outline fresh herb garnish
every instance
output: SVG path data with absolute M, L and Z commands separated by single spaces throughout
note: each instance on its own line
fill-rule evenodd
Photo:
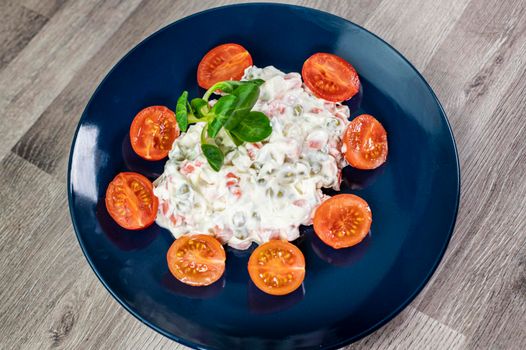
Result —
M 246 117 L 241 120 L 239 124 L 235 129 L 231 130 L 231 133 L 237 137 L 240 140 L 247 142 L 257 142 L 266 138 L 271 134 L 272 128 L 269 120 L 267 116 L 261 112 L 252 111 L 246 115 Z
M 176 108 L 176 118 L 179 128 L 182 132 L 186 132 L 186 131 L 188 127 L 188 113 L 187 109 L 188 93 L 187 91 L 184 91 L 178 99 L 177 101 Z
M 219 82 L 215 84 L 207 90 L 203 97 L 206 102 L 212 94 L 217 91 L 220 91 L 226 94 L 230 94 L 238 87 L 249 84 L 253 84 L 257 86 L 257 87 L 261 86 L 265 81 L 261 79 L 253 79 L 255 80 L 241 81 L 225 81 Z
M 245 142 L 256 142 L 264 140 L 271 134 L 272 130 L 269 118 L 262 112 L 251 111 L 258 99 L 261 85 L 265 82 L 260 79 L 246 81 L 225 81 L 217 83 L 207 90 L 202 98 L 195 98 L 188 102 L 188 94 L 185 90 L 178 99 L 176 107 L 176 118 L 179 128 L 183 133 L 187 130 L 189 125 L 199 122 L 206 122 L 201 135 L 201 149 L 213 170 L 219 171 L 224 161 L 224 154 L 215 139 L 222 127 L 237 147 Z M 208 100 L 212 94 L 218 90 L 225 94 L 217 100 L 213 107 L 209 105 Z
M 224 124 L 225 129 L 232 130 L 240 123 L 242 119 L 246 117 L 256 103 L 259 96 L 259 86 L 255 84 L 248 84 L 240 86 L 233 91 L 232 95 L 237 97 L 238 102 L 235 108 L 229 117 Z
M 191 107 L 195 113 L 196 117 L 199 118 L 203 118 L 210 110 L 208 103 L 204 99 L 200 98 L 195 98 L 191 100 Z
M 208 125 L 208 132 L 209 136 L 213 138 L 217 136 L 218 133 L 227 120 L 230 118 L 237 104 L 238 100 L 237 96 L 233 95 L 226 95 L 220 98 L 216 103 L 211 110 L 211 112 L 214 116 L 214 118 Z
M 202 144 L 201 147 L 203 153 L 207 159 L 209 164 L 215 171 L 219 171 L 222 166 L 224 161 L 224 157 L 223 153 L 218 146 L 210 144 Z

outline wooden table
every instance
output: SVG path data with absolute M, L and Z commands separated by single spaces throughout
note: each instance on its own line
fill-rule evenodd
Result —
M 173 21 L 195 12 L 232 1 L 116 0 L 0 0 L 0 163 L 0 349 L 169 349 L 185 348 L 156 333 L 126 312 L 106 291 L 89 267 L 75 238 L 67 209 L 66 172 L 70 143 L 82 110 L 99 82 L 120 57 L 149 34 Z M 404 0 L 333 1 L 287 1 L 329 11 L 362 25 L 386 40 L 403 53 L 423 74 L 439 97 L 448 115 L 457 141 L 462 171 L 462 190 L 460 210 L 454 235 L 442 263 L 427 287 L 400 315 L 377 332 L 348 348 L 357 349 L 526 349 L 526 3 L 522 0 L 430 0 L 425 2 Z

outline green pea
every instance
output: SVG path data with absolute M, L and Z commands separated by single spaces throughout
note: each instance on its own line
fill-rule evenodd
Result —
M 178 193 L 181 194 L 187 194 L 190 190 L 189 186 L 187 184 L 183 184 L 179 189 Z
M 316 174 L 320 173 L 321 169 L 321 164 L 317 162 L 311 164 L 311 174 Z
M 301 116 L 303 113 L 303 107 L 300 105 L 296 105 L 295 107 L 294 105 L 293 111 L 293 115 L 296 116 Z

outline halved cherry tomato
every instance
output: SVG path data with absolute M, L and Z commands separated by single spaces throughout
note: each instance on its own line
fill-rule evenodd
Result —
M 264 292 L 273 295 L 283 295 L 291 293 L 301 285 L 304 279 L 305 273 L 305 260 L 303 254 L 295 245 L 283 240 L 271 240 L 255 249 L 251 255 L 248 264 L 249 275 L 256 286 Z
M 111 181 L 107 189 L 105 200 L 106 207 L 111 217 L 122 227 L 131 230 L 136 230 L 145 228 L 152 224 L 156 217 L 158 206 L 158 199 L 154 196 L 152 183 L 147 178 L 140 174 L 132 172 L 121 172 Z
M 197 75 L 198 85 L 203 88 L 208 89 L 218 82 L 229 80 L 240 80 L 244 74 L 244 70 L 253 64 L 252 57 L 246 49 L 240 45 L 232 43 L 226 43 L 218 46 L 209 51 L 202 59 L 198 66 Z
M 308 58 L 303 64 L 302 73 L 303 80 L 308 87 L 316 96 L 332 102 L 340 102 L 352 98 L 355 94 L 359 92 L 360 84 L 359 78 L 357 73 L 353 66 L 342 58 L 333 54 L 327 53 L 316 53 Z
M 332 197 L 324 202 L 316 209 L 313 221 L 314 230 L 318 237 L 326 244 L 336 249 L 349 247 L 360 243 L 366 236 L 369 232 L 372 221 L 372 213 L 366 201 L 359 197 L 351 194 L 340 194 Z
M 387 134 L 384 128 L 380 122 L 370 115 L 363 114 L 351 121 L 346 130 L 343 137 L 343 142 L 345 146 L 345 157 L 348 163 L 352 166 L 359 169 L 374 169 L 380 166 L 386 161 L 388 152 Z
M 130 128 L 130 139 L 133 150 L 141 157 L 148 160 L 159 160 L 165 158 L 171 149 L 174 141 L 179 135 L 179 131 L 174 112 L 163 106 L 151 106 L 140 111 L 135 117 Z
M 173 276 L 183 283 L 194 286 L 206 286 L 211 284 L 218 280 L 224 273 L 226 256 L 224 249 L 220 242 L 212 236 L 203 234 L 197 234 L 193 235 L 185 235 L 175 240 L 167 252 L 167 260 L 169 269 Z

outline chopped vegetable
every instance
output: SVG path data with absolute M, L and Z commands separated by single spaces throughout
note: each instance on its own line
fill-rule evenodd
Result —
M 343 143 L 345 146 L 345 157 L 351 166 L 360 169 L 374 169 L 380 166 L 386 161 L 388 152 L 387 134 L 381 123 L 370 115 L 364 114 L 355 118 L 348 126 L 343 137 Z
M 359 78 L 357 73 L 353 66 L 342 58 L 333 54 L 325 53 L 316 53 L 307 59 L 304 63 L 302 70 L 302 76 L 304 81 L 307 86 L 316 96 L 332 102 L 341 102 L 349 99 L 359 92 L 360 84 Z
M 223 247 L 219 241 L 210 235 L 199 234 L 195 235 L 186 235 L 179 238 L 172 244 L 167 253 L 167 260 L 169 269 L 173 276 L 183 283 L 193 286 L 206 286 L 211 284 L 218 280 L 223 274 L 225 270 L 225 265 L 226 255 Z
M 250 54 L 245 48 L 237 44 L 230 43 L 216 46 L 206 54 L 198 65 L 197 76 L 198 85 L 203 88 L 208 89 L 217 82 L 229 80 L 240 80 L 246 68 L 252 65 L 252 59 Z
M 251 255 L 248 264 L 248 269 L 251 279 L 258 288 L 267 294 L 278 295 L 283 295 L 288 294 L 300 287 L 304 279 L 305 273 L 305 260 L 301 251 L 293 244 L 283 240 L 271 240 L 255 249 Z
M 174 113 L 166 107 L 162 106 L 151 106 L 140 111 L 135 117 L 130 128 L 130 140 L 133 150 L 141 157 L 147 160 L 159 160 L 165 158 L 168 154 L 174 141 L 179 135 L 179 131 Z
M 109 215 L 122 227 L 131 230 L 136 230 L 145 228 L 151 225 L 154 221 L 156 217 L 158 206 L 158 199 L 153 193 L 153 187 L 151 182 L 147 178 L 140 174 L 131 172 L 121 172 L 109 183 L 106 193 L 105 202 Z
M 366 201 L 356 195 L 348 194 L 340 194 L 330 198 L 324 202 L 316 209 L 313 222 L 315 232 L 320 239 L 328 245 L 336 249 L 349 247 L 360 243 L 366 236 L 369 233 L 372 221 L 372 216 L 370 208 Z

